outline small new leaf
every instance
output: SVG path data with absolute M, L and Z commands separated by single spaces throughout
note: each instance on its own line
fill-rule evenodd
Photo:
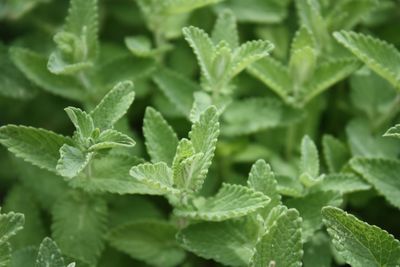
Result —
M 60 157 L 57 163 L 56 168 L 57 172 L 61 175 L 68 178 L 72 178 L 76 177 L 79 173 L 83 171 L 90 161 L 94 153 L 87 153 L 82 151 L 78 148 L 65 144 L 60 148 Z
M 38 255 L 36 261 L 36 267 L 65 267 L 64 260 L 61 253 L 60 249 L 57 247 L 56 243 L 49 238 L 45 238 L 40 245 Z

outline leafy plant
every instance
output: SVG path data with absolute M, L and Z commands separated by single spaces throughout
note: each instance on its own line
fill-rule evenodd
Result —
M 231 266 L 272 267 L 400 266 L 399 224 L 400 192 L 400 144 L 399 41 L 398 34 L 399 6 L 396 0 L 300 0 L 296 1 L 260 0 L 137 0 L 113 0 L 28 1 L 8 0 L 0 4 L 0 143 L 5 149 L 0 149 L 0 267 L 109 267 L 142 266 L 171 267 Z

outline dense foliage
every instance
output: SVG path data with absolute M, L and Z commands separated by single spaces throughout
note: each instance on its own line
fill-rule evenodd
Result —
M 395 0 L 58 0 L 7 0 L 0 3 L 0 198 L 0 267 L 108 267 L 141 266 L 169 267 L 178 266 L 322 267 L 350 265 L 356 267 L 400 267 L 400 165 L 400 2 Z

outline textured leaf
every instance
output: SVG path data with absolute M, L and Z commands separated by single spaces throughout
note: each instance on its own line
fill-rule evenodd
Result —
M 250 266 L 255 267 L 260 267 L 271 266 L 271 264 L 275 264 L 277 266 L 294 267 L 298 267 L 302 266 L 302 259 L 303 253 L 301 235 L 301 219 L 298 212 L 293 209 L 286 209 L 274 222 L 268 229 L 258 242 L 256 246 L 256 250 L 251 260 Z
M 213 60 L 214 46 L 211 40 L 206 32 L 201 29 L 191 26 L 183 29 L 183 33 L 186 40 L 192 48 L 197 58 L 199 64 L 201 68 L 202 73 L 207 80 L 212 80 L 212 75 L 211 71 L 212 65 Z
M 178 230 L 168 222 L 152 220 L 140 220 L 140 221 L 129 223 L 116 228 L 111 231 L 108 238 L 112 246 L 136 259 L 142 260 L 151 265 L 161 267 L 170 267 L 179 265 L 184 259 L 185 253 L 179 246 L 175 239 L 175 235 Z
M 326 163 L 330 172 L 339 172 L 349 159 L 350 158 L 350 154 L 347 147 L 341 142 L 337 139 L 332 136 L 328 135 L 324 135 L 322 139 L 323 153 L 325 160 Z
M 384 136 L 391 137 L 400 138 L 400 124 L 398 124 L 394 126 L 387 130 L 385 134 L 384 135 Z
M 101 132 L 97 139 L 96 138 L 97 143 L 93 145 L 89 148 L 90 151 L 120 147 L 124 147 L 127 148 L 132 147 L 135 145 L 135 141 L 129 136 L 113 129 L 108 129 L 106 130 Z
M 225 265 L 234 266 L 246 266 L 254 252 L 253 250 L 257 240 L 258 226 L 254 220 L 250 217 L 244 217 L 243 219 L 237 220 L 229 220 L 221 222 L 202 222 L 190 225 L 179 232 L 177 238 L 180 244 L 186 249 L 201 257 L 208 259 L 212 259 Z
M 277 183 L 274 174 L 272 171 L 270 166 L 263 160 L 259 160 L 255 163 L 254 163 L 249 174 L 248 181 L 248 186 L 256 191 L 261 192 L 270 198 L 271 200 L 266 209 L 262 209 L 265 218 L 269 212 L 272 208 L 281 204 L 281 197 L 279 193 L 278 194 Z
M 370 267 L 393 266 L 397 266 L 400 261 L 400 242 L 391 235 L 376 226 L 372 226 L 337 208 L 331 207 L 325 207 L 322 211 L 322 215 L 324 219 L 324 223 L 327 227 L 335 247 L 339 254 L 344 258 L 346 262 L 352 266 L 357 267 L 372 266 Z
M 322 207 L 330 205 L 333 206 L 339 206 L 342 202 L 341 196 L 338 192 L 330 191 L 318 191 L 320 192 L 311 193 L 303 197 L 299 198 L 293 198 L 286 201 L 285 203 L 288 207 L 297 209 L 299 212 L 303 220 L 302 223 L 302 236 L 303 240 L 307 240 L 313 235 L 316 230 L 320 229 L 322 225 L 322 221 L 321 212 Z
M 165 194 L 169 193 L 174 194 L 178 194 L 180 191 L 174 188 L 173 183 L 172 170 L 163 162 L 158 162 L 154 164 L 146 163 L 142 164 L 132 167 L 129 173 L 133 178 L 149 187 L 149 189 L 154 190 L 160 194 Z
M 178 139 L 176 134 L 172 128 L 162 116 L 159 112 L 150 107 L 146 109 L 143 125 L 143 133 L 145 138 L 145 142 L 147 150 L 153 162 L 159 162 L 159 161 L 167 163 L 167 165 L 171 166 L 176 150 L 178 143 Z
M 287 102 L 292 86 L 292 80 L 289 73 L 288 69 L 279 62 L 271 57 L 268 57 L 254 62 L 248 69 L 249 73 L 261 81 L 266 85 L 284 100 Z
M 228 43 L 231 49 L 233 49 L 239 46 L 239 39 L 237 27 L 236 19 L 233 13 L 229 10 L 225 10 L 220 12 L 214 26 L 212 34 L 212 40 L 214 44 L 218 44 L 220 41 L 224 41 Z
M 359 33 L 347 31 L 334 32 L 334 38 L 348 49 L 358 58 L 366 64 L 370 68 L 389 81 L 392 85 L 398 89 L 400 88 L 400 64 L 399 66 L 400 58 L 400 53 L 394 46 L 376 38 Z
M 246 215 L 259 209 L 267 206 L 271 199 L 261 193 L 240 185 L 228 184 L 224 183 L 221 188 L 215 196 L 205 199 L 201 198 L 195 201 L 193 205 L 175 209 L 174 212 L 177 216 L 187 217 L 192 219 L 210 221 L 221 221 Z
M 322 92 L 331 87 L 331 86 L 347 77 L 360 67 L 359 63 L 352 59 L 334 59 L 318 65 L 310 81 L 306 83 L 303 95 L 303 102 L 306 103 Z
M 7 47 L 1 44 L 0 45 L 0 95 L 13 98 L 20 99 L 29 99 L 33 97 L 36 92 L 36 88 L 24 75 L 14 64 L 10 59 Z
M 293 80 L 294 89 L 293 87 L 295 97 L 297 97 L 298 93 L 300 87 L 313 76 L 315 71 L 317 67 L 317 55 L 315 49 L 307 46 L 301 49 L 296 50 L 292 51 L 289 63 L 289 72 Z
M 146 185 L 132 178 L 129 174 L 129 170 L 135 165 L 142 162 L 136 158 L 123 155 L 114 155 L 108 154 L 107 156 L 99 158 L 95 158 L 91 163 L 90 179 L 86 175 L 90 173 L 83 173 L 73 179 L 69 180 L 69 185 L 73 187 L 81 189 L 90 193 L 102 193 L 106 192 L 120 194 L 161 194 L 156 190 L 152 190 Z
M 243 44 L 238 48 L 234 51 L 233 55 L 231 71 L 231 76 L 234 76 L 240 72 L 248 66 L 254 62 L 259 60 L 269 55 L 269 52 L 274 48 L 273 44 L 268 41 L 260 40 L 250 41 Z
M 82 141 L 90 137 L 94 129 L 94 126 L 93 121 L 90 115 L 78 108 L 72 107 L 68 107 L 64 109 L 66 112 L 71 121 L 74 125 L 79 135 L 80 139 Z
M 289 125 L 298 121 L 304 116 L 301 110 L 292 108 L 292 107 L 285 105 L 280 101 L 274 98 L 259 97 L 257 98 L 250 98 L 239 101 L 235 101 L 228 106 L 221 117 L 226 122 L 222 125 L 221 130 L 222 134 L 229 136 L 233 136 L 249 134 L 276 127 Z
M 351 167 L 356 171 L 362 175 L 380 194 L 385 197 L 387 201 L 396 207 L 400 209 L 400 201 L 399 197 L 400 191 L 400 161 L 396 160 L 386 159 L 375 159 L 359 158 L 355 158 L 350 161 Z
M 61 252 L 54 241 L 53 241 L 49 238 L 45 238 L 41 244 L 40 245 L 38 255 L 36 262 L 36 267 L 65 267 L 64 260 L 62 256 Z
M 201 114 L 199 120 L 194 123 L 189 133 L 189 137 L 193 145 L 194 151 L 196 153 L 203 153 L 201 160 L 199 160 L 198 175 L 194 177 L 190 187 L 193 191 L 198 191 L 202 186 L 207 174 L 213 158 L 219 132 L 219 124 L 217 111 L 215 107 L 211 106 L 205 111 Z
M 301 26 L 299 30 L 296 32 L 291 44 L 291 52 L 292 54 L 296 51 L 303 49 L 307 47 L 312 49 L 316 48 L 316 41 L 314 37 L 308 28 L 304 26 Z
M 30 246 L 38 246 L 44 237 L 46 232 L 44 223 L 42 219 L 42 215 L 40 207 L 37 202 L 35 196 L 27 186 L 15 185 L 8 193 L 4 202 L 4 211 L 9 211 L 18 212 L 24 215 L 25 222 L 22 230 L 15 236 L 10 240 L 10 242 L 14 251 L 18 249 Z M 34 182 L 37 182 L 36 178 Z
M 85 169 L 85 168 L 89 163 L 94 153 L 87 153 L 82 151 L 78 148 L 65 144 L 60 148 L 60 157 L 57 163 L 56 169 L 59 174 L 63 176 L 68 178 L 72 178 L 76 176 Z
M 57 163 L 60 156 L 59 151 L 64 144 L 70 144 L 72 140 L 56 133 L 42 129 L 23 126 L 9 125 L 0 128 L 0 143 L 7 147 L 15 156 L 19 157 L 39 167 L 55 172 Z
M 303 137 L 301 145 L 301 161 L 300 165 L 301 173 L 310 175 L 312 178 L 316 178 L 319 174 L 319 157 L 317 148 L 315 144 L 310 138 L 310 137 L 306 135 L 306 136 Z
M 153 74 L 153 79 L 160 89 L 165 95 L 176 107 L 184 116 L 189 117 L 193 102 L 193 93 L 202 89 L 195 83 L 178 73 L 172 70 L 162 68 Z
M 125 44 L 127 47 L 132 53 L 133 54 L 138 57 L 154 57 L 166 52 L 172 48 L 172 46 L 168 45 L 163 45 L 157 48 L 153 48 L 151 42 L 147 37 L 143 36 L 131 36 L 125 38 Z
M 23 229 L 24 221 L 25 223 L 24 215 L 20 213 L 8 212 L 10 213 L 4 214 L 0 214 L 0 244 L 7 243 L 8 239 L 15 235 L 16 233 Z M 4 246 L 3 249 L 5 249 Z
M 121 82 L 114 86 L 111 90 L 101 101 L 95 108 L 91 113 L 94 123 L 95 127 L 102 129 L 106 129 L 110 128 L 125 114 L 132 103 L 134 99 L 135 95 L 132 82 L 126 81 L 125 82 Z
M 10 49 L 11 58 L 16 66 L 23 72 L 28 79 L 38 86 L 50 93 L 73 100 L 80 101 L 85 101 L 88 96 L 81 86 L 73 77 L 67 76 L 60 76 L 49 72 L 46 66 L 47 62 L 45 57 L 34 52 L 26 49 L 14 47 Z
M 11 254 L 11 248 L 10 244 L 6 242 L 7 243 L 4 243 L 0 244 L 0 267 L 6 267 L 10 266 Z
M 333 173 L 325 176 L 321 183 L 317 186 L 319 190 L 326 191 L 337 191 L 341 193 L 341 194 L 345 194 L 360 191 L 367 190 L 371 188 L 371 186 L 356 175 L 349 173 Z
M 107 208 L 106 203 L 102 199 L 91 196 L 82 194 L 75 192 L 71 192 L 58 201 L 54 206 L 52 212 L 53 218 L 52 231 L 52 235 L 63 253 L 63 254 L 90 264 L 95 264 L 103 249 L 104 245 L 103 236 L 106 230 L 107 212 Z

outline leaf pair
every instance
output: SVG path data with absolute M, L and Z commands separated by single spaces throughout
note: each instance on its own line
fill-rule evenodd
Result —
M 290 57 L 288 67 L 271 57 L 265 58 L 256 62 L 249 67 L 249 73 L 264 83 L 287 103 L 298 106 L 302 106 L 337 82 L 345 78 L 358 68 L 359 64 L 353 59 L 330 59 L 321 63 L 318 57 L 319 50 L 314 35 L 304 26 L 297 31 L 292 43 Z
M 268 55 L 274 46 L 267 41 L 260 40 L 247 42 L 239 46 L 236 22 L 234 16 L 230 11 L 221 12 L 214 27 L 211 38 L 206 32 L 201 29 L 192 26 L 182 29 L 186 40 L 192 48 L 196 56 L 201 69 L 202 77 L 202 84 L 204 89 L 216 95 L 223 93 L 230 92 L 228 87 L 230 80 L 252 63 Z
M 66 74 L 68 75 L 75 74 L 87 68 L 92 67 L 97 56 L 99 43 L 98 38 L 98 21 L 97 0 L 81 1 L 83 0 L 71 0 L 70 7 L 63 31 L 58 33 L 53 37 L 57 45 L 57 50 L 50 55 L 47 67 L 48 67 L 49 71 L 55 74 Z
M 60 174 L 66 177 L 71 178 L 77 176 L 88 164 L 95 152 L 116 147 L 130 147 L 134 145 L 134 141 L 129 137 L 112 129 L 113 124 L 117 122 L 126 112 L 134 98 L 132 83 L 128 82 L 124 82 L 116 85 L 103 99 L 90 114 L 75 108 L 67 108 L 66 111 L 76 128 L 76 131 L 73 139 L 46 130 L 29 127 L 11 125 L 0 127 L 0 142 L 8 148 L 12 153 L 37 166 Z

